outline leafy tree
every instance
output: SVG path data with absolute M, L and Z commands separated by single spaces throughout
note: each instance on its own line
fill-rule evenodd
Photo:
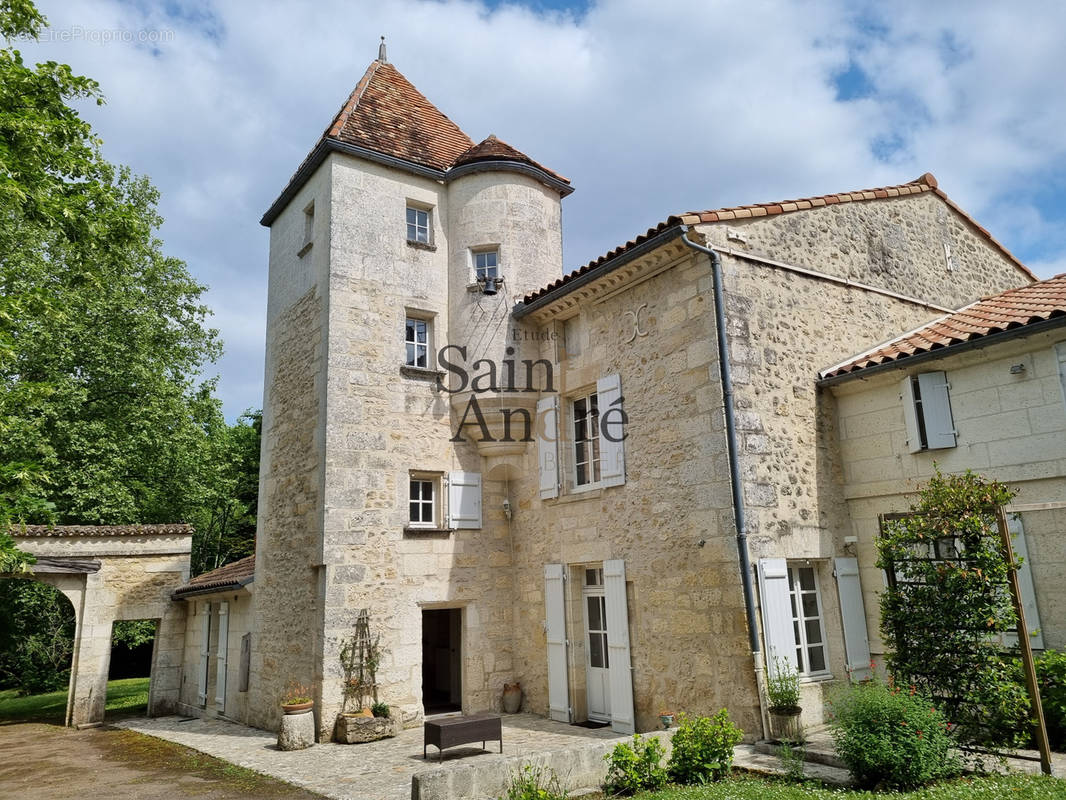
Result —
M 65 688 L 68 682 L 75 624 L 74 608 L 53 586 L 34 581 L 21 579 L 0 579 L 0 606 L 5 610 L 0 616 L 0 687 L 14 687 L 26 693 L 46 692 Z

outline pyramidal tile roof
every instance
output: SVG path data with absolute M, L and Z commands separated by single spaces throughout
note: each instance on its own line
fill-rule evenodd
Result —
M 459 127 L 438 109 L 407 80 L 392 64 L 376 60 L 369 67 L 324 134 L 324 138 L 331 138 L 435 169 L 446 170 L 461 155 L 473 147 L 474 143 Z
M 1018 330 L 1056 318 L 1066 325 L 1066 272 L 1047 280 L 1009 290 L 997 295 L 985 298 L 825 370 L 819 376 L 824 379 L 856 374 L 873 367 L 900 362 L 914 356 L 948 348 L 999 333 Z
M 571 192 L 568 179 L 546 168 L 510 145 L 492 136 L 477 144 L 422 94 L 391 64 L 381 58 L 372 62 L 354 89 L 280 195 L 261 219 L 261 224 L 269 226 L 331 149 L 360 148 L 355 154 L 373 158 L 375 153 L 391 165 L 423 170 L 428 177 L 444 180 L 453 167 L 491 162 L 506 162 L 531 168 L 515 167 L 520 171 L 532 173 L 564 195 Z
M 783 201 L 688 212 L 671 216 L 656 226 L 548 285 L 523 297 L 523 304 L 529 304 L 562 287 L 573 280 L 594 270 L 676 226 L 726 222 L 733 220 L 773 216 L 841 204 L 882 200 L 932 192 L 939 197 L 1006 257 L 1030 280 L 1037 281 L 1037 276 L 940 189 L 934 176 L 927 172 L 915 180 L 904 184 Z

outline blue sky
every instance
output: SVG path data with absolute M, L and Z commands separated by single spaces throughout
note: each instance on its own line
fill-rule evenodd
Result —
M 214 366 L 228 418 L 262 402 L 267 233 L 257 222 L 375 56 L 380 34 L 387 34 L 390 61 L 476 141 L 493 133 L 572 179 L 577 191 L 564 201 L 564 258 L 569 271 L 680 211 L 791 198 L 905 182 L 930 170 L 947 193 L 1042 277 L 1066 271 L 1066 106 L 1058 77 L 1066 71 L 1066 4 L 1047 2 L 984 3 L 904 0 L 891 4 L 796 0 L 605 0 L 588 4 L 535 0 L 520 4 L 461 0 L 318 1 L 313 4 L 217 0 L 38 0 L 53 29 L 46 42 L 19 45 L 29 59 L 63 61 L 100 82 L 109 103 L 83 109 L 103 139 L 106 157 L 149 175 L 160 189 L 164 246 L 206 284 L 227 354 Z

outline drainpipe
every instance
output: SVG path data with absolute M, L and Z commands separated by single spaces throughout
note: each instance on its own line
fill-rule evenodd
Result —
M 765 698 L 765 675 L 757 624 L 751 567 L 747 541 L 747 527 L 739 462 L 734 405 L 734 398 L 724 306 L 724 296 L 720 255 L 715 250 L 697 243 L 688 238 L 689 226 L 682 224 L 680 228 L 682 232 L 681 241 L 689 247 L 709 256 L 712 266 L 716 332 L 723 400 L 727 446 L 736 532 L 736 536 L 750 645 L 757 687 L 763 739 L 768 738 L 768 722 Z

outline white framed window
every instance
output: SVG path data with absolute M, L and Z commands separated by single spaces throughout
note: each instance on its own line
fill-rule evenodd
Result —
M 951 409 L 949 393 L 950 388 L 945 372 L 937 371 L 905 377 L 901 383 L 901 391 L 909 452 L 914 453 L 922 451 L 955 447 L 958 442 Z
M 788 582 L 793 628 L 795 639 L 797 672 L 802 676 L 820 675 L 829 672 L 820 592 L 814 567 L 805 563 L 792 564 L 788 566 Z
M 431 323 L 428 319 L 407 315 L 405 322 L 405 366 L 427 369 L 431 368 L 430 361 L 430 345 Z
M 589 487 L 598 485 L 601 479 L 600 441 L 598 395 L 596 391 L 576 398 L 571 401 L 571 411 L 573 430 L 574 483 L 575 487 Z
M 431 244 L 431 210 L 407 204 L 406 213 L 407 241 L 426 244 Z
M 440 480 L 438 476 L 412 473 L 409 482 L 409 511 L 408 522 L 411 527 L 436 527 L 439 519 L 438 508 Z
M 477 281 L 482 282 L 490 278 L 494 279 L 499 277 L 499 253 L 497 249 L 473 251 L 473 258 L 475 277 Z

